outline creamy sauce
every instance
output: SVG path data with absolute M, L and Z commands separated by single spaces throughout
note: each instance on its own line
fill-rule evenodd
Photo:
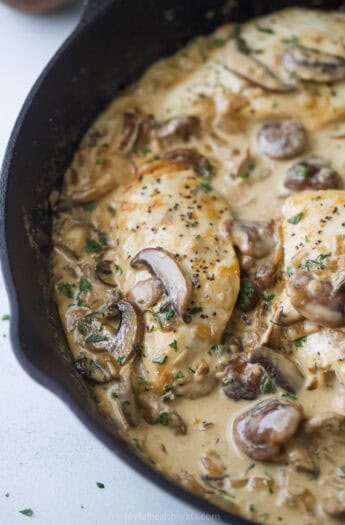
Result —
M 231 24 L 220 28 L 213 35 L 196 39 L 179 53 L 152 66 L 137 83 L 114 101 L 86 134 L 65 177 L 62 193 L 50 196 L 55 213 L 53 232 L 53 270 L 58 305 L 69 346 L 105 417 L 111 417 L 124 437 L 133 444 L 133 450 L 173 479 L 220 506 L 261 523 L 316 524 L 337 523 L 345 517 L 345 432 L 323 429 L 308 434 L 303 425 L 273 461 L 257 461 L 242 452 L 233 440 L 233 420 L 258 402 L 271 398 L 301 403 L 305 421 L 326 411 L 345 415 L 344 367 L 345 345 L 342 322 L 330 327 L 319 318 L 326 314 L 332 319 L 341 314 L 313 298 L 313 309 L 290 302 L 289 277 L 304 268 L 317 279 L 339 285 L 342 279 L 345 225 L 345 180 L 345 82 L 303 82 L 282 66 L 282 56 L 291 45 L 314 49 L 345 58 L 345 14 L 289 9 L 244 24 L 240 31 Z M 238 355 L 228 351 L 225 333 L 240 337 L 246 353 L 263 344 L 291 358 L 303 375 L 303 385 L 293 395 L 269 378 L 255 398 L 235 400 L 226 395 L 229 362 Z M 277 279 L 260 291 L 260 299 L 253 308 L 241 308 L 237 300 L 248 302 L 248 288 L 240 287 L 240 271 L 252 284 L 256 257 L 245 258 L 230 226 L 235 221 L 273 221 L 270 241 L 275 247 L 257 259 L 276 265 Z M 257 138 L 264 122 L 288 118 L 296 120 L 305 127 L 306 140 L 302 151 L 288 159 L 274 159 L 262 153 Z M 296 192 L 284 186 L 288 169 L 311 154 L 324 158 L 341 177 L 340 190 Z M 148 266 L 130 264 L 137 253 L 147 248 L 161 248 L 173 256 L 180 294 L 188 298 L 185 323 L 165 287 L 154 279 Z M 117 336 L 124 324 L 115 308 L 119 299 L 137 302 L 131 317 L 132 329 L 119 341 Z M 315 468 L 300 471 L 287 452 L 289 445 L 303 445 Z M 293 88 L 274 94 L 264 86 L 262 67 L 269 68 L 282 84 Z M 202 160 L 177 159 L 176 149 L 198 150 Z M 240 65 L 249 62 L 250 79 L 234 71 L 240 46 Z M 286 308 L 298 317 L 282 326 L 279 315 Z M 324 215 L 320 202 L 329 208 L 328 228 L 320 230 Z M 180 291 L 191 279 L 192 292 Z M 179 264 L 185 269 L 185 282 L 179 274 Z M 100 367 L 87 368 L 95 359 Z M 133 347 L 125 349 L 127 337 Z

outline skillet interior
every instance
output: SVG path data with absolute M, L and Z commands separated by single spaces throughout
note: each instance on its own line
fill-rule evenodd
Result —
M 206 511 L 219 512 L 211 505 L 178 489 L 130 454 L 114 434 L 114 430 L 97 412 L 82 381 L 71 366 L 71 355 L 64 337 L 55 303 L 49 287 L 49 265 L 51 218 L 46 200 L 51 190 L 58 185 L 81 137 L 93 120 L 122 87 L 141 75 L 146 67 L 162 56 L 170 54 L 195 35 L 209 32 L 225 21 L 239 21 L 273 10 L 301 3 L 286 1 L 266 1 L 259 2 L 241 1 L 238 6 L 231 8 L 234 2 L 215 0 L 200 0 L 193 2 L 170 0 L 134 0 L 118 1 L 104 0 L 90 3 L 81 24 L 42 74 L 29 96 L 20 114 L 8 146 L 3 168 L 1 194 L 1 246 L 3 267 L 12 307 L 12 341 L 17 357 L 27 371 L 38 381 L 58 394 L 99 437 L 137 470 Z M 339 6 L 339 1 L 303 3 L 305 5 L 334 8 Z M 232 516 L 231 523 L 249 523 L 242 519 Z M 210 9 L 214 9 L 214 16 L 204 16 Z M 173 13 L 174 21 L 170 23 L 168 13 Z M 223 513 L 224 518 L 230 520 L 230 514 Z

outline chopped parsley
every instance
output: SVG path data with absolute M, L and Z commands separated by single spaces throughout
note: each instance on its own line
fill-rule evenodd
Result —
M 101 482 L 96 482 L 97 487 L 101 489 L 104 489 L 105 487 L 105 485 Z
M 100 335 L 95 333 L 91 333 L 85 340 L 86 343 L 96 343 L 104 341 L 106 341 L 108 338 L 105 336 Z
M 4 321 L 7 321 L 11 319 L 11 316 L 8 314 L 4 314 L 1 319 Z
M 208 180 L 204 180 L 200 182 L 200 183 L 197 187 L 197 189 L 202 191 L 206 193 L 212 191 L 212 187 L 209 182 Z
M 82 209 L 85 211 L 94 211 L 96 209 L 97 205 L 96 203 L 92 202 L 88 203 L 82 205 Z
M 24 515 L 28 517 L 32 517 L 34 513 L 32 509 L 31 508 L 27 508 L 27 509 L 20 510 L 19 512 Z
M 203 308 L 202 307 L 198 307 L 197 306 L 190 308 L 188 311 L 189 314 L 194 315 L 195 315 L 202 312 Z
M 272 476 L 266 472 L 265 473 L 266 477 L 267 477 L 266 481 L 266 485 L 270 494 L 273 494 L 274 492 L 273 488 L 274 486 L 274 480 Z
M 245 472 L 247 475 L 251 469 L 252 470 L 256 466 L 255 463 L 251 464 L 247 467 L 247 468 Z
M 183 379 L 185 377 L 182 371 L 178 371 L 176 375 L 175 374 L 175 378 L 176 380 L 180 379 Z
M 315 259 L 308 259 L 300 265 L 300 268 L 304 270 L 310 271 L 311 269 L 315 269 L 324 270 L 326 266 L 325 261 L 328 258 L 332 255 L 330 251 L 329 253 L 323 254 L 318 255 Z
M 257 24 L 256 27 L 258 31 L 269 34 L 275 34 L 275 32 L 272 28 L 265 26 L 259 25 L 261 24 Z
M 242 34 L 242 30 L 240 25 L 237 25 L 234 30 L 234 32 L 233 36 L 236 42 L 236 43 L 238 50 L 245 54 L 251 54 L 253 51 L 248 45 L 246 41 L 243 37 Z
M 291 393 L 287 392 L 283 393 L 282 392 L 281 397 L 282 397 L 286 398 L 292 401 L 296 401 L 298 400 L 297 396 Z
M 297 36 L 293 35 L 293 36 L 281 39 L 281 42 L 285 44 L 292 44 L 296 45 L 299 44 L 299 38 Z
M 196 167 L 194 169 L 199 176 L 206 179 L 211 177 L 213 174 L 213 167 L 211 163 L 207 160 L 205 158 L 205 161 L 201 163 Z
M 164 426 L 167 426 L 169 423 L 169 413 L 167 412 L 162 412 L 158 417 L 155 422 L 155 423 L 160 424 Z
M 291 266 L 287 266 L 286 271 L 286 272 L 289 278 L 290 277 L 292 276 L 294 272 L 292 267 Z
M 211 350 L 216 353 L 216 354 L 221 355 L 225 352 L 226 348 L 226 346 L 222 344 L 214 344 L 213 346 L 212 344 Z
M 176 339 L 174 340 L 170 343 L 169 342 L 169 347 L 170 347 L 175 350 L 177 350 L 177 343 Z
M 79 283 L 79 290 L 82 292 L 90 290 L 92 287 L 91 282 L 87 279 L 85 277 L 81 277 Z
M 225 386 L 230 384 L 234 382 L 233 378 L 226 376 L 228 377 L 224 377 L 223 381 L 223 385 L 225 385 Z
M 251 302 L 251 297 L 254 291 L 254 286 L 252 282 L 251 281 L 247 281 L 241 286 L 239 295 L 240 301 L 240 303 L 244 306 L 249 306 Z
M 96 164 L 99 165 L 104 165 L 108 164 L 109 160 L 107 157 L 98 157 L 96 160 Z
M 268 394 L 275 393 L 276 391 L 276 387 L 274 383 L 271 379 L 270 377 L 266 376 L 265 377 L 262 382 L 261 387 L 261 392 L 264 394 Z
M 156 358 L 152 360 L 155 363 L 160 364 L 164 364 L 167 360 L 168 358 L 166 354 L 162 354 Z
M 299 213 L 287 219 L 287 222 L 294 225 L 299 223 L 303 216 L 303 212 L 299 212 Z
M 294 171 L 293 172 L 295 178 L 302 181 L 307 177 L 311 170 L 311 167 L 306 165 L 301 165 L 298 165 L 290 169 Z
M 209 46 L 212 48 L 217 48 L 224 47 L 226 43 L 226 39 L 222 38 L 214 38 L 209 42 Z
M 69 299 L 73 299 L 73 292 L 72 285 L 68 283 L 60 283 L 58 287 L 59 291 Z
M 103 316 L 105 312 L 105 307 L 102 307 L 101 309 L 94 311 L 93 311 L 86 315 L 85 316 L 84 318 L 86 322 L 91 322 L 92 318 L 96 316 Z
M 94 239 L 89 238 L 87 239 L 86 240 L 86 249 L 88 253 L 98 253 L 102 251 L 102 245 Z
M 262 298 L 262 300 L 265 304 L 270 305 L 273 300 L 275 296 L 275 294 L 269 294 L 263 293 Z
M 307 336 L 303 336 L 293 341 L 294 345 L 296 348 L 300 348 L 303 347 L 307 340 Z
M 121 275 L 123 274 L 123 270 L 122 267 L 116 264 L 114 264 L 115 268 L 115 271 L 120 273 Z M 144 303 L 144 300 L 141 301 Z
M 133 351 L 134 351 L 136 355 L 140 357 L 141 356 L 143 351 L 143 347 L 141 343 L 134 343 L 133 346 Z
M 196 227 L 198 223 L 196 222 L 198 221 L 192 220 L 186 220 L 186 226 L 189 227 Z

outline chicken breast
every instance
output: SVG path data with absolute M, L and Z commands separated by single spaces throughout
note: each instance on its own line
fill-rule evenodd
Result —
M 222 224 L 231 218 L 231 212 L 225 200 L 212 190 L 209 182 L 200 178 L 190 169 L 181 164 L 170 161 L 160 161 L 141 171 L 137 181 L 126 187 L 116 195 L 116 222 L 113 229 L 109 228 L 114 236 L 114 244 L 121 246 L 116 263 L 123 269 L 119 279 L 121 287 L 127 295 L 141 281 L 148 279 L 152 273 L 144 265 L 132 267 L 131 262 L 138 252 L 147 248 L 160 248 L 173 255 L 186 272 L 193 284 L 187 309 L 190 322 L 186 323 L 173 309 L 169 296 L 164 294 L 158 303 L 145 312 L 146 333 L 143 345 L 142 362 L 146 379 L 157 392 L 161 393 L 165 384 L 174 384 L 174 390 L 189 397 L 201 396 L 211 390 L 215 383 L 216 362 L 211 347 L 219 342 L 236 302 L 239 289 L 239 265 L 231 242 L 221 231 Z
M 344 379 L 345 337 L 343 332 L 345 323 L 344 312 L 344 292 L 343 287 L 345 275 L 344 266 L 345 204 L 345 191 L 331 190 L 302 192 L 288 198 L 283 209 L 283 230 L 285 259 L 287 300 L 305 318 L 301 322 L 305 331 L 299 333 L 296 353 L 296 357 L 304 369 L 314 372 L 318 370 L 334 370 L 342 383 Z M 290 328 L 290 336 L 298 333 L 295 328 Z

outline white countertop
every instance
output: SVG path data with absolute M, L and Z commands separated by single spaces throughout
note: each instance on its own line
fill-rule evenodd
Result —
M 213 519 L 176 500 L 141 477 L 114 456 L 89 432 L 60 400 L 30 379 L 18 364 L 11 349 L 8 337 L 9 321 L 2 321 L 1 317 L 10 312 L 3 281 L 0 275 L 0 412 L 1 416 L 0 447 L 0 525 L 28 524 L 47 525 L 110 525 L 132 523 L 180 524 L 191 523 L 217 523 L 217 517 Z M 82 7 L 78 4 L 64 11 L 48 16 L 34 16 L 17 12 L 0 4 L 0 165 L 3 158 L 5 148 L 17 115 L 31 86 L 52 55 L 77 23 Z M 28 508 L 34 511 L 33 517 L 22 516 L 19 511 Z M 105 489 L 97 488 L 96 482 L 103 482 Z

